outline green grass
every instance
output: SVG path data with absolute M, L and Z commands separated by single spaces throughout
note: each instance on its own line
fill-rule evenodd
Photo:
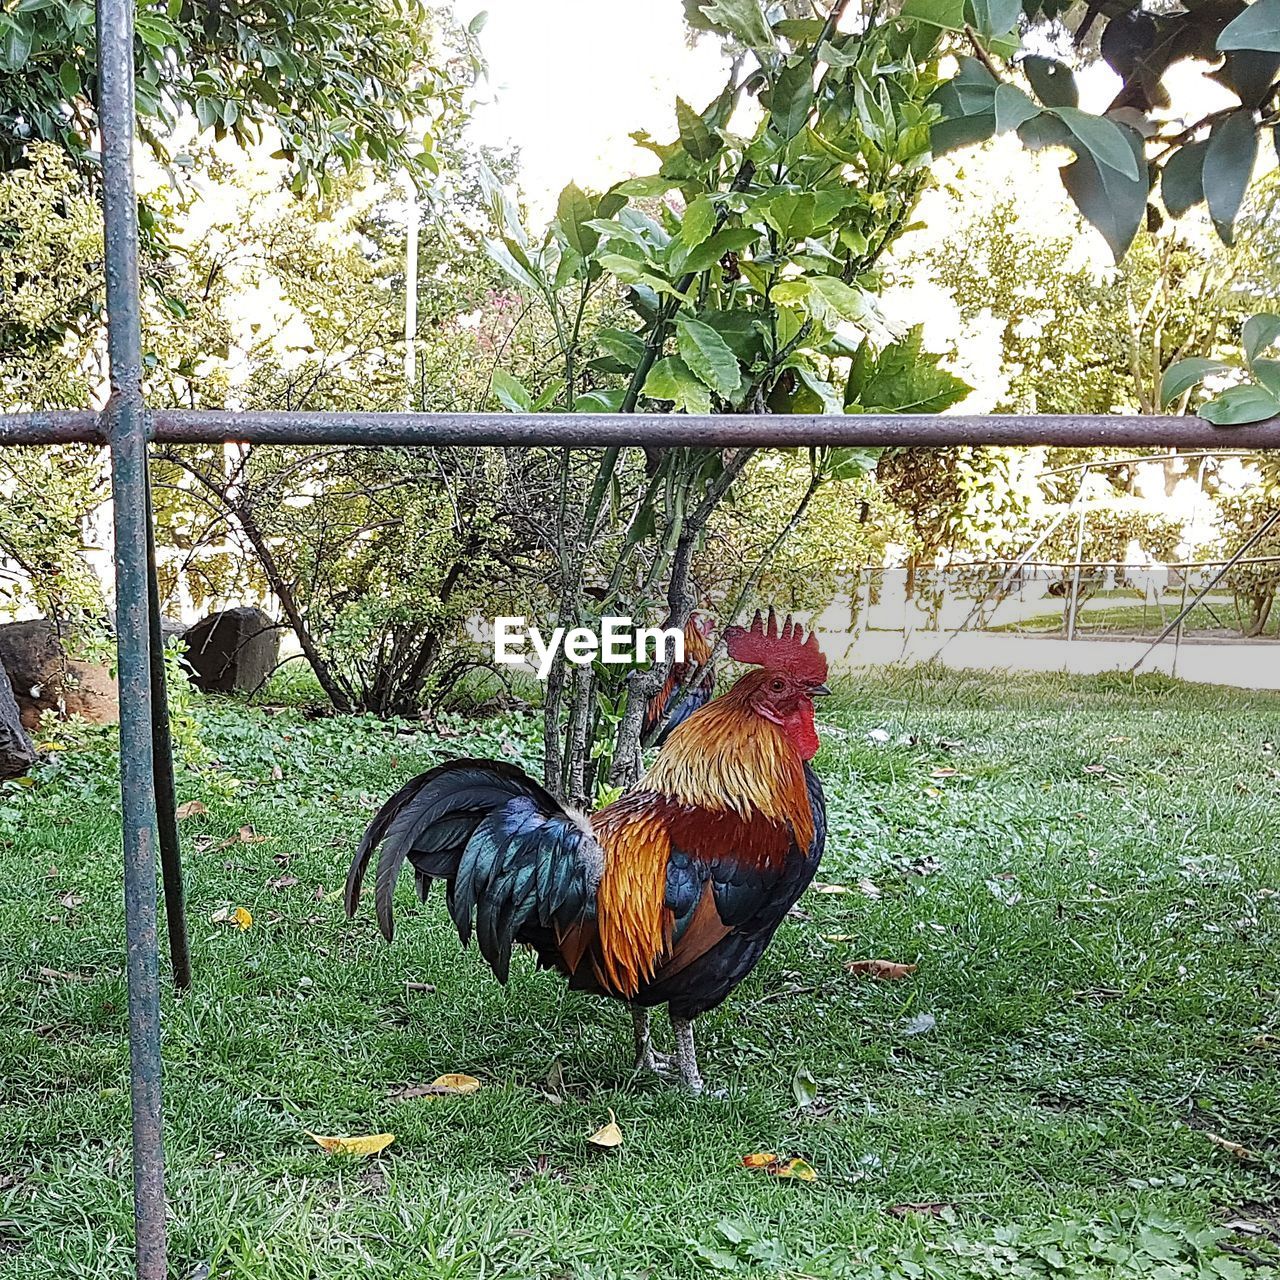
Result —
M 1176 618 L 1182 606 L 1181 597 L 1174 595 L 1157 604 L 1133 604 L 1103 609 L 1086 607 L 1077 614 L 1077 631 L 1082 634 L 1126 634 L 1155 635 Z M 1245 622 L 1231 602 L 1216 602 L 1210 608 L 1202 605 L 1194 607 L 1183 624 L 1185 633 L 1212 632 L 1224 638 L 1239 637 Z M 1064 631 L 1066 602 L 1059 610 L 996 626 L 991 630 L 1033 633 L 1055 633 Z M 1275 616 L 1269 619 L 1263 634 L 1272 639 L 1280 635 L 1280 611 L 1276 611 Z
M 363 719 L 321 720 L 197 702 L 202 748 L 181 775 L 181 797 L 209 807 L 183 823 L 197 983 L 164 1003 L 173 1276 L 244 1280 L 613 1276 L 1103 1277 L 1207 1280 L 1276 1275 L 1280 1229 L 1280 698 L 1183 686 L 1163 678 L 998 678 L 919 671 L 849 684 L 823 707 L 831 834 L 821 878 L 854 891 L 805 896 L 755 974 L 699 1027 L 704 1073 L 726 1096 L 697 1098 L 631 1072 L 625 1010 L 574 994 L 522 961 L 503 990 L 473 951 L 460 953 L 439 897 L 418 908 L 405 886 L 396 944 L 384 946 L 367 911 L 349 924 L 332 898 L 371 806 L 443 752 L 537 756 L 529 723 L 446 724 L 443 736 Z M 127 1057 L 117 821 L 106 732 L 65 732 L 28 787 L 0 785 L 0 1103 L 0 1275 L 6 1280 L 116 1280 L 129 1270 Z M 304 1135 L 394 1131 L 396 1143 L 372 1161 L 327 1157 Z M 396 1100 L 391 1093 L 446 1071 L 469 1072 L 485 1082 L 471 1097 Z M 740 1167 L 744 1153 L 804 1154 L 820 1180 L 789 1184 Z M 910 979 L 878 983 L 850 976 L 844 962 L 873 956 L 919 964 Z M 614 1110 L 626 1138 L 619 1151 L 594 1152 L 584 1140 Z M 248 932 L 209 922 L 219 907 L 250 908 Z M 791 1082 L 801 1068 L 817 1081 L 817 1103 L 798 1107 Z M 1213 1143 L 1210 1133 L 1249 1149 L 1248 1161 Z M 916 1201 L 942 1205 L 930 1214 L 889 1210 Z M 1261 1231 L 1229 1235 L 1223 1225 L 1242 1219 Z

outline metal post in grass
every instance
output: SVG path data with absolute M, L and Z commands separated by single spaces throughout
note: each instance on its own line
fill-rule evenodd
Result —
M 152 735 L 147 510 L 147 424 L 141 384 L 142 359 L 139 290 L 137 209 L 133 165 L 134 107 L 132 0 L 99 0 L 97 11 L 99 114 L 102 142 L 109 357 L 112 391 L 102 420 L 110 450 L 114 520 L 125 914 L 126 928 L 136 1265 L 137 1280 L 163 1280 L 167 1277 L 156 901 L 156 822 Z

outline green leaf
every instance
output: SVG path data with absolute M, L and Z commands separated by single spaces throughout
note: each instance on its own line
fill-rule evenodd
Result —
M 477 36 L 482 32 L 488 21 L 490 14 L 485 10 L 481 10 L 473 17 L 467 25 L 467 30 L 470 35 Z
M 17 72 L 25 65 L 32 51 L 34 31 L 33 26 L 14 17 L 4 16 L 4 24 L 0 29 L 0 71 Z
M 541 292 L 540 285 L 532 271 L 519 262 L 507 245 L 497 240 L 485 239 L 485 248 L 491 259 L 520 285 L 532 292 Z
M 681 225 L 681 239 L 687 251 L 691 250 L 706 241 L 714 227 L 716 219 L 716 208 L 705 194 L 696 197 L 686 208 Z
M 1273 52 L 1280 52 L 1280 0 L 1255 0 L 1221 31 L 1217 43 L 1217 48 L 1222 51 L 1237 50 L 1255 50 Z
M 1259 383 L 1274 396 L 1280 397 L 1280 360 L 1270 359 L 1256 359 L 1251 366 L 1252 372 Z
M 1280 340 L 1280 315 L 1269 313 L 1259 313 L 1248 318 L 1242 328 L 1242 345 L 1247 362 L 1252 365 L 1265 350 Z
M 1047 57 L 1029 55 L 1020 63 L 1040 101 L 1047 107 L 1077 107 L 1079 99 L 1078 90 L 1072 71 L 1061 62 Z
M 813 102 L 813 70 L 807 57 L 799 57 L 784 67 L 772 89 L 768 103 L 773 124 L 784 140 L 791 141 L 805 125 Z
M 1280 417 L 1280 399 L 1260 385 L 1243 385 L 1230 388 L 1200 407 L 1199 416 L 1217 425 L 1225 426 L 1249 424 Z
M 1107 165 L 1098 165 L 1090 152 L 1079 152 L 1074 162 L 1059 171 L 1061 181 L 1083 217 L 1103 235 L 1117 261 L 1123 257 L 1144 219 L 1149 191 L 1144 169 L 1142 178 L 1132 178 Z M 1123 129 L 1122 134 L 1128 142 L 1135 158 L 1142 153 L 1142 141 L 1136 131 Z
M 971 389 L 968 384 L 938 366 L 938 355 L 922 352 L 923 328 L 917 325 L 900 341 L 887 346 L 874 358 L 865 342 L 852 362 L 846 393 L 846 406 L 865 412 L 917 413 L 939 413 L 963 399 Z
M 1240 109 L 1213 126 L 1203 159 L 1202 180 L 1209 211 L 1220 239 L 1229 246 L 1234 240 L 1233 224 L 1252 176 L 1257 154 L 1257 134 L 1251 109 Z
M 703 322 L 683 316 L 676 320 L 677 345 L 683 361 L 701 381 L 724 398 L 731 398 L 742 389 L 741 371 L 737 358 L 718 332 Z
M 953 150 L 985 141 L 995 135 L 996 123 L 994 111 L 979 113 L 941 120 L 933 124 L 930 133 L 930 144 L 933 156 L 941 156 Z
M 60 87 L 68 99 L 74 99 L 80 97 L 83 92 L 82 82 L 78 68 L 72 62 L 66 61 L 61 64 L 58 75 Z
M 832 384 L 820 378 L 816 372 L 804 365 L 795 365 L 795 370 L 803 384 L 813 393 L 821 407 L 822 414 L 844 414 L 844 405 L 840 395 Z
M 714 135 L 698 113 L 681 99 L 677 98 L 676 107 L 680 138 L 686 152 L 694 159 L 700 162 L 710 161 L 721 149 L 722 143 L 718 136 Z
M 593 390 L 577 397 L 574 404 L 574 411 L 582 413 L 619 413 L 626 392 L 624 388 L 604 390 Z
M 210 128 L 221 119 L 220 106 L 218 102 L 209 97 L 199 97 L 195 105 L 197 119 L 202 128 Z
M 599 242 L 599 233 L 588 225 L 595 217 L 595 205 L 575 184 L 571 183 L 562 190 L 558 201 L 556 226 L 567 244 L 582 258 L 589 258 Z
M 531 408 L 532 412 L 541 412 L 547 409 L 554 401 L 563 389 L 565 385 L 563 380 L 557 378 L 550 381 L 532 404 Z
M 1001 83 L 995 91 L 994 100 L 996 133 L 1001 134 L 1017 129 L 1026 122 L 1041 114 L 1041 107 L 1030 99 L 1022 90 L 1009 83 Z
M 1225 371 L 1230 367 L 1221 361 L 1200 357 L 1192 357 L 1173 363 L 1163 374 L 1160 387 L 1160 401 L 1162 407 L 1166 407 L 1190 389 L 1200 383 L 1209 375 Z
M 1161 173 L 1161 191 L 1165 207 L 1172 218 L 1180 218 L 1191 208 L 1205 200 L 1203 181 L 1203 163 L 1208 144 L 1205 140 L 1185 144 L 1176 150 L 1165 164 Z
M 611 188 L 611 192 L 627 197 L 651 197 L 660 196 L 672 188 L 680 185 L 679 179 L 657 175 L 652 175 L 625 180 Z
M 791 1084 L 792 1094 L 798 1108 L 804 1108 L 813 1104 L 818 1095 L 818 1087 L 817 1082 L 809 1071 L 803 1067 L 798 1067 L 793 1076 Z
M 714 27 L 732 34 L 745 44 L 755 49 L 772 49 L 774 42 L 772 32 L 757 0 L 703 0 L 697 6 Z
M 495 398 L 509 411 L 515 413 L 524 413 L 532 411 L 533 402 L 530 393 L 520 381 L 505 370 L 495 368 L 492 378 L 492 391 Z
M 864 291 L 831 276 L 815 276 L 779 282 L 773 288 L 769 297 L 778 304 L 802 303 L 817 322 L 833 330 L 841 319 L 856 321 L 865 319 L 871 308 Z
M 965 25 L 965 0 L 906 0 L 901 9 L 901 17 L 910 19 L 947 30 L 962 31 Z
M 1004 36 L 1013 31 L 1021 11 L 1021 0 L 966 0 L 965 8 L 976 31 L 979 35 L 990 38 Z
M 1139 176 L 1139 162 L 1124 128 L 1106 117 L 1092 115 L 1076 108 L 1062 107 L 1055 109 L 1055 113 L 1066 125 L 1076 139 L 1098 163 L 1116 170 L 1123 176 L 1136 181 Z
M 711 407 L 710 391 L 690 370 L 683 360 L 673 357 L 666 357 L 656 362 L 648 375 L 642 391 L 647 398 L 674 402 L 677 409 L 696 414 L 709 414 Z
M 878 448 L 850 447 L 837 447 L 829 450 L 825 458 L 824 469 L 829 481 L 845 481 L 857 479 L 873 471 L 882 451 Z
M 737 253 L 751 245 L 761 236 L 759 230 L 747 227 L 725 227 L 688 253 L 684 265 L 685 271 L 697 273 L 708 269 L 729 253 Z
M 873 310 L 873 305 L 865 291 L 859 287 L 853 286 L 834 276 L 818 276 L 811 279 L 813 291 L 822 297 L 843 318 L 854 321 L 866 320 Z
M 811 192 L 800 192 L 778 189 L 764 195 L 756 201 L 754 208 L 783 240 L 799 241 L 810 235 L 814 227 L 815 197 Z
M 634 369 L 639 363 L 644 353 L 644 342 L 636 333 L 609 327 L 599 330 L 595 337 L 598 346 L 629 368 Z

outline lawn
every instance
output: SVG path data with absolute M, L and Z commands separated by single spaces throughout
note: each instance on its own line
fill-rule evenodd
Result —
M 1077 631 L 1081 634 L 1104 635 L 1157 635 L 1177 617 L 1183 604 L 1180 595 L 1166 596 L 1159 602 L 1084 608 L 1077 614 Z M 1211 605 L 1199 605 L 1193 608 L 1183 624 L 1184 634 L 1211 633 L 1218 639 L 1240 639 L 1246 621 L 1233 602 L 1217 600 Z M 1060 633 L 1065 630 L 1066 602 L 1060 610 L 994 626 L 991 630 L 1037 633 Z M 1276 611 L 1264 629 L 1264 636 L 1274 639 L 1280 635 L 1280 611 Z
M 518 961 L 506 990 L 451 932 L 439 897 L 417 908 L 405 882 L 395 945 L 385 947 L 367 911 L 348 923 L 336 898 L 354 841 L 377 801 L 442 755 L 484 753 L 530 762 L 538 753 L 530 719 L 423 728 L 195 701 L 183 726 L 182 799 L 207 806 L 184 821 L 196 986 L 164 1008 L 173 1275 L 180 1280 L 378 1280 L 383 1277 L 1117 1277 L 1231 1280 L 1280 1272 L 1280 698 L 1184 686 L 1163 678 L 1014 678 L 916 672 L 849 683 L 822 707 L 831 834 L 821 879 L 838 891 L 808 892 L 757 971 L 724 1007 L 700 1021 L 704 1075 L 725 1094 L 694 1099 L 651 1078 L 632 1079 L 628 1018 Z M 3 1144 L 0 1153 L 0 1275 L 7 1280 L 117 1280 L 129 1270 L 128 1110 L 117 815 L 108 731 L 58 731 L 30 786 L 0 786 Z M 395 1144 L 375 1159 L 326 1156 L 305 1131 L 327 1134 L 395 1133 Z M 741 1167 L 744 1154 L 763 1151 L 806 1157 L 818 1180 L 785 1181 Z M 483 1084 L 467 1097 L 395 1097 L 443 1072 L 469 1072 Z M 902 980 L 876 981 L 847 972 L 845 963 L 873 957 L 919 965 Z M 585 1138 L 616 1113 L 622 1146 L 599 1152 Z M 246 931 L 210 918 L 241 905 L 253 915 Z

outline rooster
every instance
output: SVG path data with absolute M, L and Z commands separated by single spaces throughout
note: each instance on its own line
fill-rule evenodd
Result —
M 692 612 L 684 628 L 684 660 L 673 665 L 663 685 L 647 706 L 643 727 L 643 739 L 661 747 L 674 728 L 711 700 L 715 684 L 715 670 L 711 663 L 712 650 L 710 622 L 697 612 Z M 685 692 L 675 705 L 671 705 L 688 677 L 700 668 L 704 671 L 696 684 Z
M 565 807 L 518 768 L 500 761 L 467 759 L 445 763 L 413 779 L 383 805 L 364 834 L 347 875 L 346 914 L 354 916 L 367 867 L 378 850 L 375 903 L 380 929 L 389 942 L 393 934 L 393 891 L 406 858 L 413 868 L 419 896 L 425 898 L 433 879 L 444 880 L 447 906 L 464 946 L 475 932 L 481 953 L 500 982 L 506 983 L 514 943 L 532 948 L 540 966 L 563 973 L 572 988 L 618 998 L 633 1010 L 637 1069 L 667 1070 L 668 1062 L 653 1049 L 648 1009 L 668 1004 L 681 1079 L 695 1093 L 702 1089 L 693 1036 L 693 1019 L 720 1004 L 757 964 L 779 925 L 815 874 L 825 842 L 823 789 L 809 762 L 819 749 L 813 699 L 826 693 L 827 665 L 815 639 L 788 617 L 780 628 L 771 609 L 767 624 L 758 611 L 750 627 L 732 626 L 724 633 L 729 657 L 758 667 L 674 728 L 647 775 L 630 791 L 590 817 Z

